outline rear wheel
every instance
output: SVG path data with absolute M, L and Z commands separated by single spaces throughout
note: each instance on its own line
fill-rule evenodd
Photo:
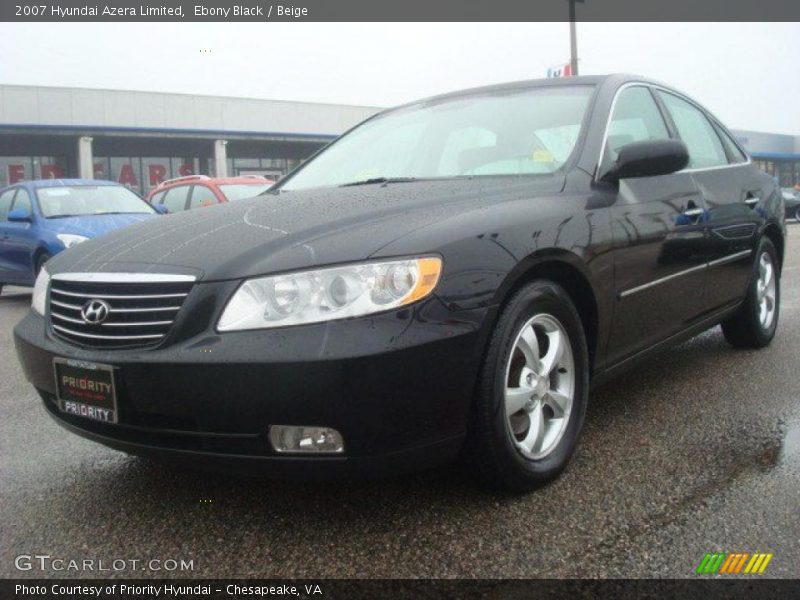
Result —
M 726 339 L 732 346 L 739 348 L 759 348 L 767 346 L 773 338 L 776 331 L 780 305 L 780 275 L 778 257 L 774 246 L 768 238 L 763 238 L 759 245 L 754 266 L 754 270 L 745 300 L 735 314 L 722 323 L 722 329 Z
M 795 213 L 795 217 L 796 221 L 800 222 L 800 207 L 799 205 L 796 209 Z
M 581 320 L 568 294 L 554 282 L 540 280 L 528 285 L 515 294 L 503 311 L 492 336 L 480 377 L 475 404 L 468 451 L 479 473 L 488 485 L 517 491 L 529 491 L 556 477 L 564 468 L 574 449 L 586 410 L 588 391 L 588 352 Z

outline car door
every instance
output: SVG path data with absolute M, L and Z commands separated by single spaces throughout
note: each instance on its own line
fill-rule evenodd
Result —
M 12 188 L 5 191 L 0 194 L 0 284 L 12 282 L 12 271 L 7 241 L 8 235 L 8 227 L 7 215 L 10 211 L 17 188 Z
M 5 243 L 5 253 L 8 259 L 10 271 L 8 280 L 25 285 L 32 285 L 34 281 L 33 264 L 33 256 L 38 244 L 37 232 L 34 226 L 34 219 L 33 208 L 30 196 L 27 190 L 19 187 L 11 205 L 11 212 L 20 209 L 27 211 L 31 218 L 30 222 L 14 222 L 6 221 L 4 225 L 6 234 Z
M 607 350 L 609 364 L 613 364 L 678 332 L 702 312 L 702 295 L 705 282 L 704 272 L 704 202 L 691 173 L 679 172 L 662 176 L 622 179 L 610 204 L 613 237 L 615 302 L 613 320 Z M 617 150 L 626 144 L 651 139 L 666 139 L 674 136 L 649 86 L 639 84 L 621 88 L 617 95 L 607 129 L 600 172 L 606 172 L 616 159 Z
M 770 195 L 772 186 L 769 177 L 763 175 L 754 167 L 720 125 L 710 120 L 703 110 L 688 100 L 670 92 L 659 90 L 658 94 L 675 126 L 676 131 L 689 150 L 690 159 L 689 168 L 704 198 L 708 210 L 706 223 L 708 234 L 706 249 L 708 266 L 705 302 L 710 311 L 742 299 L 745 292 L 750 275 L 759 232 L 765 223 L 766 214 L 764 203 Z

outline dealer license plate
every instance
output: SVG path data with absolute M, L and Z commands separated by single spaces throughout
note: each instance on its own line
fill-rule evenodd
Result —
M 114 366 L 60 358 L 53 358 L 58 405 L 61 412 L 101 422 L 117 423 L 117 404 L 114 379 Z

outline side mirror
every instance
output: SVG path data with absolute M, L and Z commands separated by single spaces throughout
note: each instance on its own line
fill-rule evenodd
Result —
M 153 207 L 158 214 L 167 214 L 170 212 L 169 211 L 165 205 L 161 204 L 154 204 Z
M 626 144 L 619 149 L 617 160 L 609 172 L 604 175 L 603 180 L 610 181 L 616 181 L 627 178 L 649 177 L 673 173 L 684 169 L 688 164 L 689 158 L 687 148 L 683 142 L 676 140 L 649 140 Z
M 11 211 L 7 214 L 7 220 L 10 222 L 32 222 L 32 216 L 30 211 L 24 208 L 18 208 Z

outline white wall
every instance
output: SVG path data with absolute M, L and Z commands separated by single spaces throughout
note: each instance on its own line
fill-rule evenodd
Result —
M 0 124 L 117 127 L 238 131 L 273 133 L 337 135 L 380 110 L 376 107 L 338 105 L 252 99 L 87 89 L 0 85 Z

